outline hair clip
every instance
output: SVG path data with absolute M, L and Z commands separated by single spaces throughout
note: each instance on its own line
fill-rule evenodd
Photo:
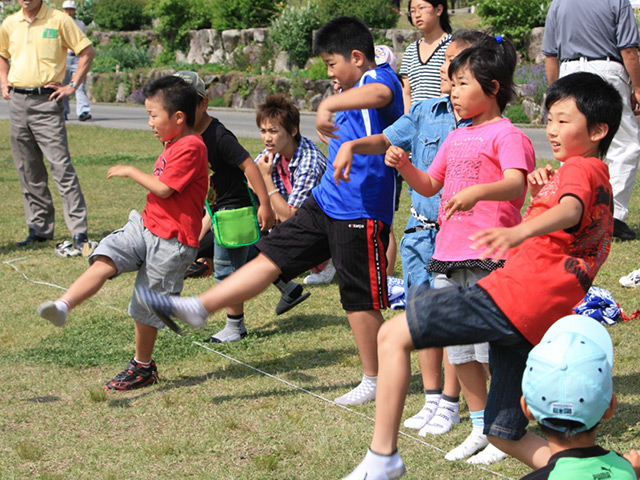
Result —
M 496 35 L 495 38 L 498 44 L 501 44 L 503 40 L 503 37 L 500 35 Z

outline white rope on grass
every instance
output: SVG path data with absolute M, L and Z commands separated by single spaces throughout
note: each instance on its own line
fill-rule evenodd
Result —
M 198 342 L 192 341 L 193 344 L 224 358 L 286 385 L 309 395 L 361 417 L 371 422 L 375 422 L 375 419 L 369 416 L 343 405 L 338 404 L 329 399 L 267 372 Z M 12 263 L 26 259 L 29 257 L 21 257 L 2 262 L 11 267 L 17 272 L 21 274 L 27 281 L 34 284 L 47 286 L 66 291 L 67 289 L 61 286 L 51 283 L 33 280 L 23 273 Z M 428 447 L 441 453 L 445 453 L 444 450 L 421 439 L 401 431 L 398 431 L 399 435 Z M 475 467 L 492 474 L 498 477 L 510 480 L 514 480 L 513 478 L 479 465 L 475 465 Z M 98 302 L 99 304 L 113 310 L 122 313 L 126 313 L 121 310 L 106 304 Z M 181 334 L 177 334 L 179 337 L 183 338 Z

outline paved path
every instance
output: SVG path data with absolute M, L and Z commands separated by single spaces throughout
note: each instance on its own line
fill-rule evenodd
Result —
M 69 123 L 83 125 L 96 125 L 107 128 L 124 129 L 149 129 L 147 123 L 148 119 L 147 114 L 143 106 L 139 106 L 112 104 L 92 104 L 92 120 L 85 122 L 79 122 L 75 115 L 75 104 L 72 102 Z M 209 113 L 217 118 L 238 137 L 260 138 L 255 121 L 255 111 L 247 109 L 216 108 L 210 109 Z M 552 159 L 552 152 L 546 138 L 544 128 L 523 128 L 524 133 L 531 139 L 534 146 L 537 158 Z M 315 115 L 304 113 L 301 116 L 301 133 L 312 139 L 317 139 L 315 132 Z M 0 119 L 9 119 L 8 103 L 0 98 Z

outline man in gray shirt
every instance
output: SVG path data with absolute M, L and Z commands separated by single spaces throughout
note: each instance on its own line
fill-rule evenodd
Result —
M 586 71 L 600 75 L 617 89 L 623 100 L 623 112 L 620 126 L 609 149 L 605 160 L 608 165 L 614 198 L 614 237 L 623 240 L 634 240 L 637 234 L 624 223 L 628 215 L 628 207 L 640 158 L 640 134 L 636 117 L 640 112 L 640 64 L 638 58 L 638 47 L 640 40 L 630 0 L 552 0 L 546 20 L 543 47 L 548 82 L 552 83 L 559 77 L 578 71 Z

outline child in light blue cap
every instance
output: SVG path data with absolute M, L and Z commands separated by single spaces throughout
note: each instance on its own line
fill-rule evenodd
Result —
M 601 420 L 611 418 L 617 406 L 617 400 L 613 390 L 612 372 L 613 360 L 613 346 L 607 329 L 594 319 L 581 315 L 570 315 L 562 318 L 552 325 L 541 341 L 529 354 L 522 382 L 523 396 L 520 403 L 526 416 L 531 420 L 537 420 L 547 439 L 552 453 L 547 465 L 525 476 L 522 480 L 583 478 L 637 479 L 634 469 L 639 467 L 637 452 L 632 452 L 627 459 L 614 452 L 606 450 L 596 444 L 597 428 Z

